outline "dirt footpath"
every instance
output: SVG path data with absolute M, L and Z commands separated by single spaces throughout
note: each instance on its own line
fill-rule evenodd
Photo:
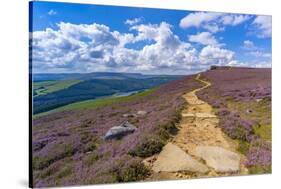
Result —
M 182 112 L 182 118 L 180 122 L 177 126 L 179 130 L 176 136 L 172 138 L 159 154 L 144 160 L 145 165 L 151 168 L 153 173 L 151 175 L 147 180 L 158 180 L 179 179 L 205 177 L 222 176 L 240 174 L 247 174 L 247 170 L 242 166 L 241 159 L 244 157 L 236 151 L 237 146 L 236 142 L 227 137 L 218 126 L 219 120 L 215 114 L 212 107 L 207 103 L 197 98 L 196 92 L 203 90 L 211 85 L 211 83 L 200 79 L 200 74 L 197 75 L 196 80 L 205 84 L 204 86 L 182 96 L 186 100 L 187 105 Z

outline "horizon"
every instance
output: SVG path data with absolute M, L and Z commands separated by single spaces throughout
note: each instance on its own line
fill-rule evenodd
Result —
M 151 74 L 136 72 L 113 72 L 115 71 L 109 72 L 104 71 L 100 72 L 99 71 L 95 72 L 66 72 L 56 73 L 52 72 L 44 73 L 30 73 L 33 74 L 87 74 L 100 73 L 104 73 L 113 74 L 111 73 L 118 74 L 132 74 L 149 75 L 166 75 L 171 76 L 176 75 L 174 76 L 183 75 L 191 75 L 189 74 L 157 74 Z M 244 69 L 273 69 L 270 67 L 247 67 L 231 66 L 218 66 L 216 67 L 223 68 L 227 68 Z M 204 72 L 210 70 L 210 66 L 207 70 L 204 70 L 200 71 L 200 72 Z M 198 72 L 194 73 L 190 73 L 192 74 L 195 74 L 200 73 Z M 215 64 L 214 66 L 216 66 Z
M 30 30 L 32 38 L 31 64 L 33 73 L 79 73 L 108 72 L 139 73 L 149 75 L 188 75 L 207 70 L 212 65 L 227 66 L 271 68 L 271 43 L 271 16 L 194 11 L 130 7 L 103 5 L 49 2 L 38 2 L 30 3 L 32 18 Z M 111 17 L 106 13 L 111 11 Z

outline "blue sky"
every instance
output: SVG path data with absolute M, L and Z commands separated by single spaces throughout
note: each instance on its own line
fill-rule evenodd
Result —
M 225 65 L 255 67 L 271 67 L 271 16 L 264 16 L 203 12 L 125 7 L 80 4 L 45 2 L 36 2 L 32 3 L 32 27 L 29 31 L 33 33 L 32 56 L 33 72 L 42 73 L 84 72 L 107 71 L 151 73 L 156 74 L 187 74 L 205 70 L 211 65 Z

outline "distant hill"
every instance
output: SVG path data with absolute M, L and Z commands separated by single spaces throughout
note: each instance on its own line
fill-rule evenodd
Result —
M 79 101 L 93 99 L 106 96 L 117 95 L 121 93 L 136 92 L 142 91 L 148 89 L 158 86 L 176 79 L 181 76 L 149 76 L 140 74 L 110 73 L 92 73 L 90 74 L 36 74 L 37 80 L 33 85 L 33 113 L 35 114 L 51 110 L 55 108 Z
M 146 75 L 139 73 L 128 73 L 108 72 L 94 72 L 92 73 L 38 73 L 32 74 L 33 80 L 34 82 L 43 81 L 65 80 L 81 80 L 100 79 L 129 79 L 127 78 L 142 79 L 156 77 L 174 78 L 178 78 L 180 76 L 176 75 Z

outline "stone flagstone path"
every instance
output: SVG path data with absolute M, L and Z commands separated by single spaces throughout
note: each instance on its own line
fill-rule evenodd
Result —
M 200 73 L 195 79 L 205 84 L 204 86 L 182 96 L 186 100 L 187 105 L 182 112 L 182 119 L 178 126 L 179 131 L 163 149 L 158 155 L 145 159 L 144 162 L 147 166 L 150 166 L 153 172 L 151 176 L 148 180 L 155 180 L 176 179 L 200 177 L 217 176 L 223 175 L 240 174 L 247 172 L 247 171 L 241 164 L 241 155 L 236 150 L 236 146 L 235 142 L 226 136 L 218 126 L 219 120 L 213 112 L 213 108 L 207 103 L 199 99 L 195 93 L 208 87 L 212 84 L 200 79 Z

